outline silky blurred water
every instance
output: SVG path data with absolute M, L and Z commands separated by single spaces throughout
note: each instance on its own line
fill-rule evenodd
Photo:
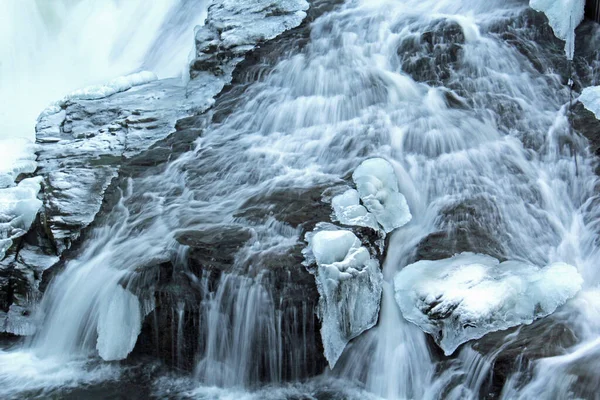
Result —
M 141 0 L 5 0 L 0 3 L 0 92 L 0 139 L 17 138 L 35 139 L 35 121 L 40 112 L 52 102 L 58 100 L 71 91 L 89 85 L 102 83 L 116 77 L 141 70 L 152 70 L 161 78 L 187 75 L 188 58 L 194 46 L 193 31 L 195 26 L 202 25 L 206 15 L 206 6 L 203 1 L 179 0 L 164 0 L 148 6 L 148 2 Z

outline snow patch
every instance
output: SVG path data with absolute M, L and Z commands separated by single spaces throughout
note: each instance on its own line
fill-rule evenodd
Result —
M 565 45 L 565 51 L 568 60 L 572 60 L 574 55 L 575 39 L 575 29 L 580 24 L 584 17 L 585 5 L 585 0 L 530 0 L 530 7 L 538 11 L 545 13 L 553 30 L 556 37 L 566 42 Z
M 377 259 L 372 259 L 368 250 L 361 245 L 361 241 L 351 231 L 339 229 L 331 224 L 317 225 L 317 230 L 306 235 L 309 246 L 303 250 L 306 265 L 317 264 L 316 270 L 310 270 L 315 276 L 320 297 L 318 314 L 322 324 L 321 333 L 325 356 L 331 368 L 334 367 L 348 342 L 376 324 L 381 300 L 383 278 Z
M 100 305 L 97 329 L 98 337 L 96 346 L 99 354 L 105 361 L 120 360 L 124 359 L 132 351 L 134 347 L 141 329 L 142 319 L 140 302 L 135 295 L 119 286 L 111 296 L 104 297 Z
M 368 211 L 372 213 L 385 232 L 387 233 L 408 223 L 412 218 L 408 205 L 404 196 L 399 192 L 398 185 L 398 181 L 392 165 L 387 161 L 381 158 L 372 158 L 362 162 L 354 172 L 352 177 L 357 187 L 360 198 Z
M 17 186 L 7 188 L 0 190 L 0 260 L 4 257 L 6 251 L 11 247 L 13 240 L 26 234 L 34 220 L 38 211 L 42 205 L 42 201 L 37 198 L 39 192 L 41 187 L 42 177 L 35 177 L 22 180 Z
M 496 259 L 486 255 L 470 253 L 462 253 L 451 258 L 434 261 L 424 260 L 408 265 L 397 274 L 394 280 L 396 300 L 405 318 L 433 336 L 446 355 L 452 354 L 459 345 L 473 339 L 477 339 L 488 333 L 523 324 L 529 324 L 552 313 L 580 290 L 583 280 L 575 267 L 564 263 L 555 263 L 543 268 L 515 261 L 500 262 Z

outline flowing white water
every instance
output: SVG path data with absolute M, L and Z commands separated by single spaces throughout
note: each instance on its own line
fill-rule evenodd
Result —
M 181 0 L 154 1 L 150 7 L 145 0 L 110 0 L 106 1 L 86 0 L 5 0 L 0 3 L 0 102 L 0 139 L 21 137 L 33 140 L 35 121 L 39 113 L 47 106 L 71 91 L 87 85 L 98 84 L 113 78 L 143 69 L 152 70 L 161 78 L 179 76 L 186 72 L 188 57 L 193 48 L 193 30 L 196 25 L 201 25 L 206 17 L 206 7 L 203 1 Z
M 226 120 L 207 126 L 195 150 L 181 155 L 160 174 L 133 181 L 105 227 L 98 230 L 79 259 L 71 261 L 49 289 L 44 300 L 45 320 L 32 348 L 39 354 L 52 357 L 94 354 L 102 327 L 101 308 L 108 298 L 123 298 L 123 308 L 132 304 L 122 293 L 138 270 L 182 251 L 174 238 L 182 229 L 201 229 L 214 224 L 243 224 L 253 231 L 254 241 L 246 246 L 237 266 L 254 255 L 282 251 L 297 243 L 299 231 L 279 222 L 256 223 L 234 217 L 248 199 L 269 193 L 338 182 L 368 157 L 384 157 L 392 162 L 414 219 L 392 234 L 384 267 L 385 286 L 379 325 L 350 344 L 332 373 L 339 378 L 362 382 L 367 390 L 386 399 L 433 398 L 477 398 L 497 352 L 479 352 L 468 343 L 452 361 L 433 354 L 421 330 L 403 320 L 393 298 L 391 284 L 396 272 L 412 261 L 417 243 L 432 232 L 450 230 L 456 222 L 447 216 L 471 206 L 478 224 L 496 243 L 504 257 L 542 266 L 559 261 L 575 265 L 585 280 L 583 291 L 553 317 L 575 332 L 577 343 L 562 354 L 515 370 L 501 394 L 507 398 L 547 398 L 557 393 L 570 397 L 594 395 L 599 385 L 594 375 L 600 330 L 595 316 L 600 308 L 597 235 L 598 223 L 595 166 L 582 138 L 570 136 L 565 106 L 570 94 L 547 64 L 543 72 L 497 32 L 523 33 L 511 26 L 527 6 L 527 1 L 449 0 L 352 0 L 313 22 L 310 41 L 300 53 L 282 59 L 262 80 L 249 86 Z M 250 375 L 249 360 L 259 356 L 275 363 L 279 356 L 265 356 L 278 342 L 278 317 L 260 279 L 228 277 L 204 309 L 213 324 L 207 327 L 208 344 L 196 371 L 203 383 L 223 385 L 251 385 L 257 378 Z M 239 342 L 256 334 L 252 321 L 258 318 L 263 347 Z M 121 348 L 136 331 L 124 323 L 117 344 Z M 524 35 L 519 39 L 536 51 L 544 52 Z M 241 291 L 234 302 L 224 289 Z M 224 318 L 220 308 L 233 309 L 230 319 Z M 276 372 L 269 378 L 276 383 L 282 374 Z M 464 44 L 447 35 L 464 36 Z M 220 336 L 216 326 L 232 332 Z M 515 335 L 503 338 L 509 344 Z M 255 273 L 263 266 L 252 265 Z

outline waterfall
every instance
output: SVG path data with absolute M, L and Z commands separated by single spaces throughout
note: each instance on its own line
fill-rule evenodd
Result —
M 92 0 L 52 0 L 7 0 L 0 4 L 1 23 L 0 35 L 3 39 L 0 44 L 0 100 L 3 105 L 0 111 L 0 139 L 22 137 L 33 140 L 35 121 L 39 113 L 52 102 L 72 91 L 84 86 L 102 83 L 110 79 L 142 69 L 152 70 L 161 78 L 180 76 L 186 71 L 188 58 L 193 48 L 193 27 L 202 24 L 206 14 L 206 9 L 201 2 L 186 0 L 166 0 L 150 7 L 142 0 L 111 0 L 104 2 Z
M 27 349 L 41 360 L 64 360 L 64 365 L 91 359 L 96 367 L 135 354 L 136 340 L 149 340 L 159 353 L 170 345 L 175 368 L 192 362 L 193 375 L 181 380 L 163 377 L 156 389 L 160 396 L 219 398 L 245 393 L 256 398 L 332 397 L 401 399 L 480 398 L 591 398 L 597 394 L 600 315 L 598 223 L 597 164 L 585 138 L 570 131 L 568 86 L 559 73 L 564 66 L 562 46 L 539 27 L 544 19 L 521 0 L 347 0 L 301 28 L 309 31 L 302 45 L 276 49 L 296 39 L 277 38 L 271 54 L 257 53 L 260 74 L 240 74 L 240 90 L 225 91 L 211 112 L 193 121 L 202 133 L 163 163 L 119 180 L 120 198 L 45 292 L 38 318 L 42 325 Z M 345 187 L 356 166 L 369 157 L 383 157 L 391 163 L 414 218 L 387 238 L 382 301 L 378 324 L 351 342 L 332 371 L 323 363 L 315 315 L 317 298 L 299 257 L 308 223 L 330 220 L 331 210 L 315 207 L 330 188 Z M 557 261 L 574 265 L 585 280 L 582 291 L 550 317 L 464 344 L 452 356 L 445 356 L 417 326 L 405 320 L 394 298 L 393 277 L 406 266 L 421 258 L 441 259 L 463 251 L 485 253 L 502 260 L 514 260 L 541 267 Z M 114 38 L 108 47 L 99 35 L 100 60 L 125 58 L 106 67 L 85 57 L 89 44 L 64 44 L 86 63 L 76 65 L 77 75 L 88 66 L 111 76 L 144 66 L 163 76 L 174 76 L 182 64 L 165 54 L 171 34 L 155 38 L 139 37 L 131 43 Z M 170 26 L 163 18 L 192 3 L 163 2 L 162 7 L 143 12 L 145 1 L 121 3 L 124 21 L 147 14 L 151 33 Z M 28 16 L 44 19 L 36 25 L 55 30 L 62 12 L 44 13 L 41 2 L 29 2 Z M 114 21 L 113 38 L 137 36 L 127 22 Z M 157 322 L 169 312 L 171 333 Z M 0 373 L 0 382 L 9 384 L 13 372 Z M 76 13 L 91 1 L 81 0 L 69 13 Z M 504 376 L 492 373 L 495 363 L 502 363 Z

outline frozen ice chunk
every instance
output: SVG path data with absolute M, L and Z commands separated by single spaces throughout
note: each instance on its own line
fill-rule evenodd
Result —
M 380 158 L 373 158 L 363 161 L 353 174 L 353 179 L 356 185 L 361 199 L 366 208 L 373 214 L 386 233 L 404 225 L 413 219 L 405 198 L 398 190 L 398 184 L 396 175 L 392 166 L 388 161 Z
M 42 201 L 37 198 L 42 179 L 41 177 L 23 179 L 16 187 L 12 187 L 0 189 L 0 260 L 4 257 L 6 251 L 12 244 L 12 240 L 24 235 L 29 229 L 42 205 Z
M 581 289 L 583 281 L 576 268 L 564 263 L 555 263 L 543 268 L 515 261 L 500 262 L 495 258 L 485 255 L 470 253 L 462 253 L 451 258 L 434 261 L 424 260 L 408 265 L 397 274 L 394 281 L 396 300 L 405 318 L 432 335 L 447 356 L 452 354 L 458 346 L 470 340 L 479 338 L 490 332 L 502 330 L 522 324 L 530 324 L 534 320 L 551 314 Z
M 378 223 L 373 214 L 368 212 L 366 208 L 360 204 L 360 198 L 358 192 L 352 188 L 341 194 L 332 198 L 332 205 L 336 217 L 339 222 L 345 225 L 349 225 L 369 227 L 375 230 L 379 229 Z
M 368 251 L 351 231 L 343 230 L 322 230 L 307 234 L 308 247 L 303 251 L 308 263 L 316 262 L 317 268 L 313 271 L 320 296 L 319 303 L 319 317 L 321 321 L 321 334 L 325 356 L 333 369 L 348 342 L 376 324 L 381 300 L 383 278 L 377 259 L 372 259 Z
M 11 139 L 4 139 L 0 140 L 0 189 L 13 186 L 16 178 L 21 174 L 31 174 L 36 170 L 37 166 L 35 152 L 39 147 L 32 142 L 23 138 L 15 138 Z
M 583 90 L 578 100 L 583 104 L 585 108 L 594 113 L 597 119 L 600 119 L 600 86 L 596 86 L 592 87 L 588 87 Z
M 584 17 L 585 4 L 585 0 L 530 0 L 530 7 L 538 11 L 545 13 L 553 30 L 556 37 L 566 42 L 565 45 L 565 52 L 569 60 L 573 60 L 575 41 L 575 30 Z
M 134 347 L 141 329 L 141 307 L 138 298 L 132 293 L 118 285 L 112 295 L 104 298 L 100 305 L 99 316 L 97 328 L 98 337 L 97 342 L 97 349 L 100 356 L 107 361 L 124 359 L 132 351 Z
M 75 91 L 67 95 L 62 101 L 75 99 L 82 100 L 90 100 L 104 98 L 114 94 L 128 90 L 133 87 L 148 83 L 158 79 L 155 74 L 149 71 L 140 72 L 116 78 L 103 85 L 99 85 L 89 86 Z

